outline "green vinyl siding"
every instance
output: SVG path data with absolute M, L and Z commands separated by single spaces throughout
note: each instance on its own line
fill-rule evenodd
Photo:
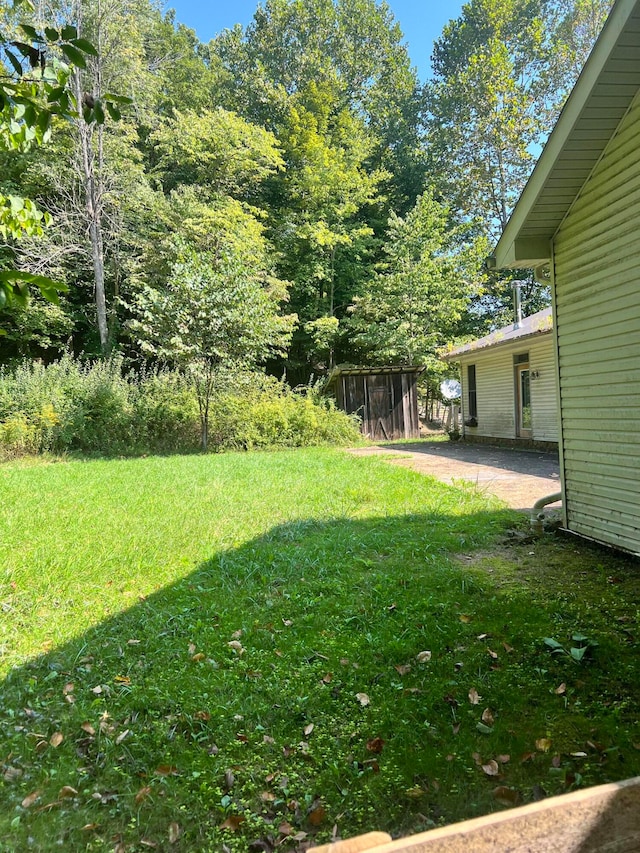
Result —
M 558 347 L 559 382 L 562 412 L 562 443 L 567 524 L 569 530 L 640 554 L 640 238 L 640 98 L 636 99 L 559 229 L 554 240 L 554 292 Z

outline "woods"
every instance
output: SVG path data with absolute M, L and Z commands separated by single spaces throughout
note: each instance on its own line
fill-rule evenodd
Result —
M 504 224 L 611 4 L 608 0 L 471 0 L 444 29 L 432 52 L 432 77 L 423 84 L 411 64 L 404 36 L 390 9 L 371 0 L 270 0 L 257 8 L 251 24 L 222 32 L 208 44 L 148 0 L 73 0 L 36 8 L 3 5 L 1 22 L 3 77 L 0 146 L 0 199 L 3 211 L 0 276 L 26 291 L 29 279 L 45 289 L 8 302 L 3 311 L 0 359 L 9 365 L 27 357 L 55 361 L 65 352 L 88 358 L 119 355 L 127 367 L 193 367 L 184 311 L 200 304 L 219 329 L 225 354 L 207 337 L 201 344 L 220 365 L 260 365 L 295 386 L 327 373 L 335 364 L 434 364 L 438 347 L 489 331 L 507 320 L 511 307 L 511 278 L 522 279 L 526 313 L 543 308 L 549 296 L 524 273 L 487 274 L 482 263 Z M 244 308 L 257 336 L 229 332 L 226 295 Z

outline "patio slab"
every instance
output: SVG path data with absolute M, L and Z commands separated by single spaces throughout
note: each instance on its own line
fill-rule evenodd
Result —
M 512 508 L 527 512 L 539 498 L 561 491 L 558 453 L 516 448 L 495 447 L 487 445 L 462 442 L 417 442 L 413 444 L 391 445 L 383 444 L 351 449 L 352 453 L 359 456 L 377 455 L 385 457 L 391 462 L 432 476 L 451 485 L 462 480 L 470 482 L 480 489 L 501 498 Z

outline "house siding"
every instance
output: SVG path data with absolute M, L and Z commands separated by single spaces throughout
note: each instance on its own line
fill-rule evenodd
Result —
M 469 438 L 479 438 L 516 439 L 516 409 L 514 356 L 528 352 L 530 372 L 537 371 L 539 376 L 531 381 L 532 436 L 530 440 L 537 442 L 556 442 L 558 438 L 558 422 L 553 337 L 550 333 L 485 350 L 479 350 L 463 355 L 460 360 L 463 407 L 463 420 L 468 419 L 469 405 L 467 377 L 467 367 L 471 364 L 476 364 L 477 409 L 478 427 L 464 426 L 464 435 Z
M 577 533 L 640 554 L 640 324 L 640 242 L 637 235 L 640 218 L 640 159 L 637 144 L 640 127 L 640 98 L 637 97 L 557 233 L 554 242 L 554 307 L 558 346 L 559 387 L 562 404 L 562 444 L 567 528 Z

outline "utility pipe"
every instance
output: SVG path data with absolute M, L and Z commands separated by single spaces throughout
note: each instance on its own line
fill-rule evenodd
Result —
M 546 505 L 562 500 L 562 491 L 539 499 L 536 501 L 532 508 L 530 518 L 530 524 L 533 531 L 537 534 L 542 534 L 543 530 L 543 523 L 545 516 L 543 510 Z

